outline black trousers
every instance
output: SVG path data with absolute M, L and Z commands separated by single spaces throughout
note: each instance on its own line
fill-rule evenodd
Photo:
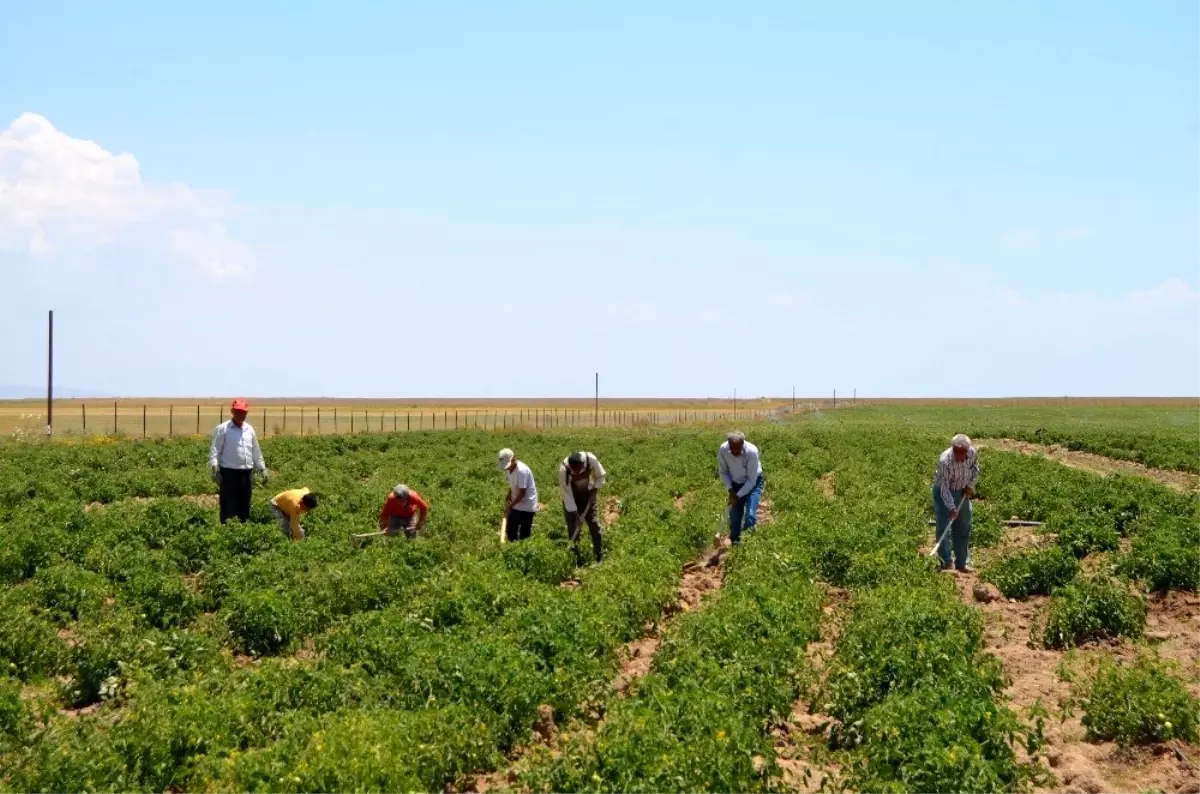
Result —
M 573 546 L 577 547 L 580 530 L 580 518 L 587 524 L 593 547 L 595 560 L 599 562 L 602 558 L 602 544 L 601 529 L 598 519 L 598 510 L 595 498 L 596 494 L 585 489 L 581 491 L 572 488 L 572 492 L 577 508 L 576 512 L 566 511 L 566 519 L 569 538 Z
M 527 539 L 531 536 L 532 526 L 535 512 L 511 509 L 508 515 L 506 527 L 506 537 L 508 542 L 512 542 Z
M 231 518 L 238 518 L 244 522 L 249 522 L 252 490 L 253 486 L 252 470 L 248 469 L 243 470 L 222 468 L 218 471 L 220 475 L 219 492 L 219 502 L 220 522 L 224 524 Z

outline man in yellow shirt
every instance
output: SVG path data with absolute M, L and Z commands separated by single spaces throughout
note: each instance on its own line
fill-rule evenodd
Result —
M 308 487 L 285 491 L 275 496 L 271 501 L 271 509 L 277 520 L 284 535 L 294 541 L 304 539 L 305 533 L 299 519 L 302 515 L 317 507 L 318 503 L 316 495 L 312 493 Z

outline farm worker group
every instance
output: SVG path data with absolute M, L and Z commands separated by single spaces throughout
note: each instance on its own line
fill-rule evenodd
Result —
M 935 514 L 935 539 L 940 540 L 937 549 L 943 571 L 950 569 L 952 546 L 955 569 L 961 572 L 969 571 L 969 543 L 972 527 L 971 499 L 979 476 L 979 468 L 976 451 L 968 437 L 960 433 L 953 437 L 950 448 L 941 453 L 937 463 L 932 491 Z M 951 528 L 948 537 L 943 537 L 948 524 Z
M 948 449 L 939 455 L 932 488 L 937 552 L 943 570 L 969 571 L 969 543 L 972 527 L 971 501 L 979 476 L 977 453 L 966 434 L 955 434 Z M 230 419 L 213 429 L 208 465 L 219 488 L 220 521 L 224 524 L 233 517 L 248 522 L 255 469 L 265 484 L 270 476 L 254 429 L 246 420 L 249 406 L 245 399 L 233 400 Z M 740 432 L 731 432 L 718 450 L 718 474 L 728 493 L 728 525 L 731 543 L 740 544 L 743 533 L 753 531 L 757 523 L 757 509 L 764 490 L 765 480 L 759 449 Z M 557 477 L 570 542 L 578 559 L 581 524 L 587 524 L 596 562 L 603 560 L 602 531 L 598 516 L 597 493 L 606 485 L 606 470 L 592 452 L 578 451 L 570 453 L 558 466 Z M 507 447 L 499 451 L 496 464 L 508 481 L 504 507 L 506 541 L 514 542 L 530 538 L 538 506 L 538 492 L 533 471 Z M 407 485 L 398 484 L 388 493 L 378 519 L 380 533 L 394 537 L 402 532 L 411 539 L 424 529 L 430 510 L 428 502 Z M 271 500 L 271 509 L 284 535 L 296 541 L 305 537 L 300 517 L 318 506 L 318 498 L 307 487 L 281 492 Z
M 577 451 L 571 453 L 559 463 L 557 477 L 570 541 L 578 561 L 580 557 L 578 544 L 582 524 L 587 523 L 592 544 L 595 561 L 599 563 L 603 561 L 602 531 L 598 518 L 597 493 L 606 483 L 606 473 L 598 458 L 591 452 Z M 506 494 L 504 510 L 506 541 L 515 542 L 529 538 L 532 533 L 532 525 L 538 509 L 538 499 L 536 481 L 529 466 L 517 458 L 513 450 L 506 448 L 497 453 L 497 467 L 506 474 L 509 487 Z

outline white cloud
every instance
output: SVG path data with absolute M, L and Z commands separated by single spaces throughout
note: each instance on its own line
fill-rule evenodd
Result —
M 1136 309 L 1153 311 L 1185 306 L 1200 306 L 1200 294 L 1181 279 L 1171 278 L 1158 287 L 1150 290 L 1133 293 L 1124 297 L 1125 304 Z
M 156 184 L 143 181 L 138 160 L 130 153 L 114 154 L 92 141 L 74 138 L 55 128 L 44 116 L 25 112 L 0 133 L 0 252 L 9 251 L 43 261 L 62 259 L 79 252 L 91 252 L 126 243 L 146 246 L 175 262 L 212 276 L 225 276 L 246 270 L 251 259 L 250 248 L 230 236 L 225 223 L 239 211 L 223 193 L 193 189 L 183 184 Z

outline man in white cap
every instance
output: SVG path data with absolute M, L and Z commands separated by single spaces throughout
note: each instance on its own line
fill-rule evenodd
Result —
M 740 542 L 742 531 L 753 531 L 757 521 L 757 509 L 764 487 L 764 477 L 758 448 L 745 440 L 744 433 L 732 432 L 727 435 L 727 441 L 721 445 L 718 452 L 719 474 L 728 492 L 730 541 L 736 545 Z
M 248 412 L 248 402 L 241 397 L 233 401 L 231 407 L 231 419 L 218 425 L 212 433 L 208 463 L 213 480 L 219 485 L 219 520 L 223 525 L 231 518 L 238 518 L 243 522 L 249 521 L 251 500 L 253 486 L 252 471 L 257 469 L 265 484 L 268 479 L 268 470 L 254 429 L 246 420 Z
M 597 493 L 606 483 L 606 472 L 595 455 L 585 451 L 576 451 L 560 462 L 558 470 L 558 481 L 566 519 L 569 539 L 579 560 L 578 541 L 581 519 L 588 525 L 596 564 L 603 561 L 601 528 L 598 520 Z
M 511 449 L 505 448 L 499 452 L 497 460 L 498 468 L 507 475 L 509 489 L 505 499 L 506 537 L 509 542 L 527 539 L 531 536 L 533 520 L 536 514 L 538 502 L 537 488 L 532 471 L 523 461 L 518 460 Z
M 969 540 L 972 528 L 972 516 L 971 501 L 979 475 L 979 468 L 976 451 L 968 437 L 960 433 L 953 437 L 951 446 L 940 455 L 935 474 L 932 492 L 936 520 L 935 525 L 935 541 L 942 539 L 937 549 L 943 570 L 949 570 L 951 565 L 951 546 L 953 547 L 954 565 L 959 572 L 969 571 Z M 943 538 L 947 525 L 951 527 L 948 538 Z

